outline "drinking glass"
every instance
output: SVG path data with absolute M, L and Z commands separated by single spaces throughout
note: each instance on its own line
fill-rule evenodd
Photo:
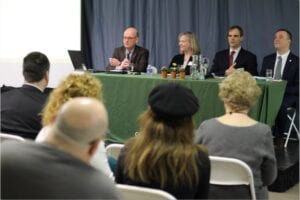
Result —
M 134 63 L 130 63 L 128 67 L 128 71 L 133 72 L 134 70 Z
M 265 73 L 266 79 L 266 81 L 272 81 L 273 73 L 272 69 L 266 69 L 266 75 Z

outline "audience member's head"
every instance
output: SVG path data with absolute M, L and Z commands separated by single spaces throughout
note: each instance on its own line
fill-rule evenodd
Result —
M 276 30 L 274 40 L 274 45 L 277 51 L 279 51 L 281 53 L 285 53 L 290 49 L 292 42 L 292 35 L 290 31 L 286 29 L 281 28 L 281 29 Z
M 148 99 L 149 106 L 148 110 L 141 114 L 139 119 L 140 123 L 140 133 L 128 143 L 128 155 L 125 160 L 129 177 L 134 180 L 138 180 L 146 183 L 155 180 L 161 184 L 161 188 L 165 186 L 167 182 L 171 180 L 173 186 L 184 183 L 191 186 L 198 183 L 198 171 L 195 153 L 200 149 L 193 144 L 194 134 L 194 123 L 192 117 L 198 110 L 198 100 L 191 90 L 179 84 L 173 83 L 156 86 L 150 93 Z M 168 160 L 165 158 L 171 158 Z M 168 169 L 171 171 L 166 171 Z
M 43 111 L 43 115 L 42 120 L 43 126 L 46 126 L 52 123 L 56 115 L 62 104 L 63 104 L 70 99 L 76 97 L 93 97 L 102 100 L 102 86 L 101 82 L 91 75 L 83 72 L 73 72 L 65 79 L 59 84 L 57 88 L 53 90 L 49 97 L 48 101 Z
M 229 46 L 234 49 L 241 47 L 243 40 L 243 34 L 244 36 L 243 30 L 240 26 L 236 25 L 232 26 L 228 29 L 227 37 Z
M 42 87 L 41 89 L 47 88 L 46 87 L 49 81 L 49 73 L 50 63 L 47 57 L 47 56 L 42 53 L 38 52 L 32 52 L 30 53 L 24 57 L 23 62 L 23 74 L 25 81 L 29 83 L 38 84 Z
M 197 38 L 194 32 L 183 32 L 179 34 L 178 39 L 180 49 L 180 53 L 186 53 L 190 51 L 192 54 L 193 55 L 197 55 L 201 53 L 200 46 Z
M 225 106 L 229 107 L 232 112 L 240 112 L 247 111 L 255 104 L 257 99 L 261 93 L 261 90 L 257 84 L 255 79 L 252 77 L 250 73 L 242 71 L 236 70 L 235 72 L 230 75 L 219 84 L 219 95 L 220 99 L 224 102 Z
M 192 117 L 198 110 L 198 100 L 191 90 L 179 84 L 171 83 L 168 84 L 160 85 L 154 88 L 149 95 L 148 101 L 150 108 L 140 116 L 140 123 L 141 131 L 144 137 L 154 138 L 152 139 L 165 143 L 171 142 L 172 143 L 189 143 L 193 141 L 194 125 Z
M 58 113 L 53 123 L 50 127 L 48 134 L 46 137 L 45 142 L 53 145 L 59 148 L 63 149 L 74 156 L 84 161 L 89 161 L 91 157 L 94 153 L 100 140 L 104 137 L 108 127 L 108 119 L 107 112 L 104 105 L 98 99 L 85 97 L 79 97 L 70 100 L 65 103 L 61 108 Z
M 129 27 L 124 31 L 123 38 L 123 44 L 126 49 L 133 49 L 137 44 L 139 40 L 139 33 L 137 29 L 133 27 Z

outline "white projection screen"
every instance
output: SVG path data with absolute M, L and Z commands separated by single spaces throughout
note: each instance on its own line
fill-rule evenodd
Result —
M 67 51 L 68 49 L 72 49 L 76 50 L 80 49 L 80 0 L 0 0 L 0 82 L 0 86 L 5 85 L 19 86 L 23 83 L 22 70 L 22 60 L 25 55 L 32 51 L 40 51 L 47 55 L 51 63 L 50 74 L 50 87 L 55 87 L 60 80 L 62 78 L 73 70 Z

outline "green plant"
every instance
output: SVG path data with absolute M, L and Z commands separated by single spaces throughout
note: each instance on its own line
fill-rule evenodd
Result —
M 162 66 L 164 67 L 161 67 L 161 71 L 168 71 L 168 68 L 166 66 Z
M 179 70 L 179 72 L 185 72 L 185 68 L 184 67 L 180 67 Z

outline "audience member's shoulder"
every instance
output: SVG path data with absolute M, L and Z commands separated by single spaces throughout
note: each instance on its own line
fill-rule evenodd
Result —
M 24 149 L 28 148 L 30 149 L 35 147 L 36 145 L 37 144 L 30 140 L 27 140 L 23 142 L 14 140 L 13 140 L 6 140 L 1 142 L 1 148 L 2 152 L 6 153 L 12 156 L 13 154 L 13 152 L 15 152 L 19 155 L 24 153 L 25 151 Z M 38 144 L 37 146 L 39 146 Z
M 0 88 L 1 90 L 1 94 L 5 92 L 6 92 L 16 89 L 16 88 L 12 86 L 8 86 L 4 85 Z
M 272 133 L 270 132 L 272 132 L 270 127 L 267 125 L 263 123 L 259 122 L 257 122 L 256 126 L 254 126 L 257 130 L 254 132 L 265 134 L 267 135 Z
M 45 87 L 44 94 L 49 95 L 52 91 L 54 88 L 51 88 L 47 87 L 46 89 Z
M 205 120 L 200 124 L 200 127 L 202 127 L 214 125 L 216 124 L 216 118 L 213 118 Z

